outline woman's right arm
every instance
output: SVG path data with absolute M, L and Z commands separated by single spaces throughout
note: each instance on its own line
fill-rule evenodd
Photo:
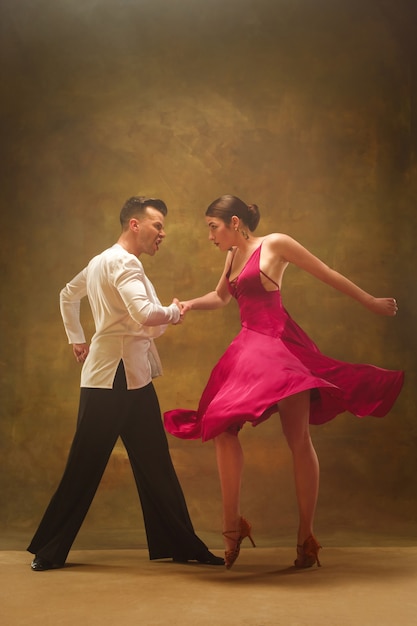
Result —
M 230 251 L 227 255 L 223 272 L 217 285 L 214 291 L 209 292 L 202 296 L 185 301 L 181 301 L 181 311 L 182 315 L 191 310 L 206 310 L 217 309 L 227 305 L 231 299 L 231 295 L 228 288 L 226 275 L 231 263 L 232 254 Z

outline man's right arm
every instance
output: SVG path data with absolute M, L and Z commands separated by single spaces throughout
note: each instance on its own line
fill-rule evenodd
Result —
M 80 303 L 82 298 L 86 296 L 87 292 L 86 283 L 86 267 L 68 283 L 60 292 L 60 309 L 66 333 L 70 344 L 85 344 L 85 338 L 84 331 L 81 325 L 80 318 Z

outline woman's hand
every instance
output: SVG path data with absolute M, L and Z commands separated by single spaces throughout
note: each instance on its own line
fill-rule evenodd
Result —
M 192 309 L 191 302 L 192 301 L 183 301 L 181 302 L 180 303 L 181 311 L 181 315 L 183 316 L 189 311 Z
M 398 310 L 398 306 L 396 300 L 393 298 L 379 298 L 371 297 L 369 303 L 366 304 L 367 308 L 374 313 L 378 315 L 391 316 L 395 316 Z

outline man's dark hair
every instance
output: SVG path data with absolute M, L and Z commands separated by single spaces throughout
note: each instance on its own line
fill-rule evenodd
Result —
M 147 207 L 151 207 L 159 211 L 162 215 L 166 216 L 168 211 L 166 204 L 162 200 L 154 198 L 148 198 L 145 196 L 133 196 L 126 201 L 121 210 L 120 215 L 120 221 L 123 231 L 127 228 L 129 221 L 132 217 L 137 217 L 139 218 L 144 215 Z

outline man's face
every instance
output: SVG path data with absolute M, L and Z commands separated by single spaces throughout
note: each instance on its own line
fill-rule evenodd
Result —
M 146 207 L 145 214 L 139 219 L 137 219 L 137 236 L 136 241 L 138 248 L 138 254 L 144 253 L 152 256 L 157 252 L 162 241 L 165 238 L 166 234 L 164 230 L 164 215 L 158 210 L 152 207 Z

